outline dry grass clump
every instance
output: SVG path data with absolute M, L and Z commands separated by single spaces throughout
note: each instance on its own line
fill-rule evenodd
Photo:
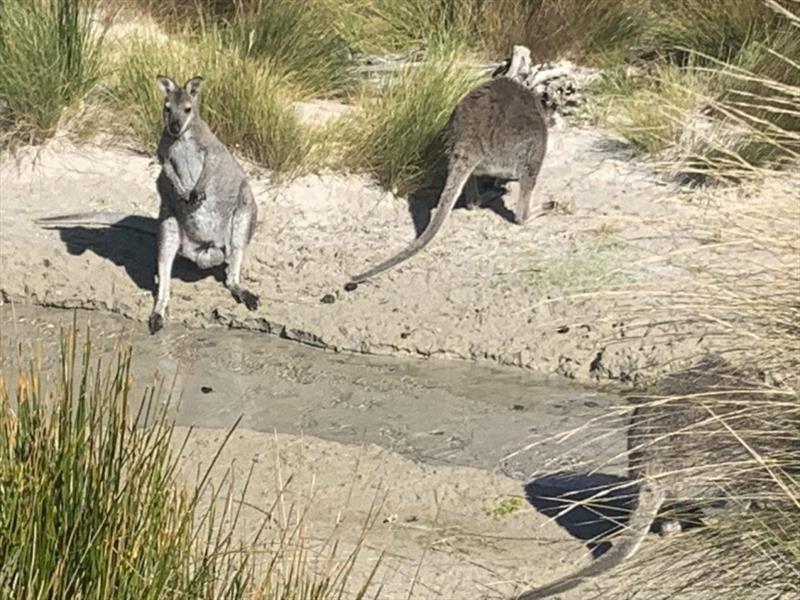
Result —
M 74 328 L 62 333 L 61 365 L 48 386 L 35 362 L 27 374 L 20 374 L 13 400 L 4 378 L 0 382 L 0 597 L 9 598 L 160 599 L 164 598 L 322 600 L 338 598 L 353 586 L 362 598 L 375 571 L 362 582 L 351 582 L 351 572 L 362 542 L 343 556 L 333 539 L 310 553 L 302 511 L 292 525 L 288 519 L 267 539 L 273 507 L 267 507 L 265 520 L 241 543 L 234 536 L 243 502 L 227 493 L 225 481 L 211 482 L 210 475 L 221 449 L 191 487 L 178 479 L 180 444 L 174 438 L 174 426 L 167 419 L 168 405 L 153 391 L 146 392 L 139 403 L 133 396 L 130 351 L 120 352 L 112 365 L 93 364 L 89 334 L 81 353 Z
M 380 92 L 366 93 L 359 103 L 360 110 L 356 115 L 341 122 L 339 132 L 341 141 L 347 148 L 343 163 L 347 169 L 370 172 L 384 185 L 401 193 L 407 193 L 419 187 L 441 166 L 444 149 L 443 138 L 444 128 L 456 102 L 479 81 L 475 73 L 458 66 L 452 56 L 432 59 L 423 67 L 406 69 L 390 77 Z
M 162 125 L 161 116 L 162 94 L 155 84 L 155 74 L 167 74 L 181 84 L 196 74 L 203 75 L 205 82 L 200 101 L 201 114 L 218 137 L 225 143 L 246 157 L 279 172 L 294 172 L 303 164 L 310 141 L 308 134 L 291 109 L 292 93 L 264 64 L 219 49 L 214 37 L 201 36 L 197 38 L 179 39 L 165 44 L 150 40 L 138 40 L 126 45 L 118 59 L 116 79 L 109 83 L 105 94 L 106 102 L 113 114 L 122 116 L 116 125 L 131 133 L 139 146 L 150 151 L 156 147 Z
M 796 7 L 771 0 L 756 3 L 730 0 L 730 11 L 724 13 L 694 5 L 670 19 L 668 13 L 663 14 L 648 34 L 658 52 L 672 57 L 673 62 L 651 64 L 644 76 L 636 75 L 636 71 L 613 69 L 605 74 L 597 89 L 605 112 L 603 120 L 641 150 L 656 156 L 660 166 L 673 171 L 717 179 L 737 179 L 758 174 L 762 167 L 777 168 L 800 158 L 800 43 L 800 15 Z
M 93 31 L 89 13 L 94 5 L 93 0 L 4 0 L 0 5 L 0 148 L 8 144 L 41 142 L 54 134 L 66 111 L 75 107 L 100 78 L 102 70 L 101 55 L 104 38 Z
M 306 95 L 323 96 L 340 96 L 352 91 L 354 80 L 350 52 L 344 40 L 334 28 L 335 7 L 322 7 L 320 0 L 259 0 L 239 8 L 232 17 L 218 25 L 222 43 L 245 57 L 266 63 L 271 74 L 299 89 Z

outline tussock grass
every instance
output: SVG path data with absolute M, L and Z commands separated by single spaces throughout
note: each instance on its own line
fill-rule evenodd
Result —
M 233 487 L 209 477 L 221 449 L 191 487 L 178 480 L 180 444 L 161 398 L 154 390 L 145 393 L 139 405 L 133 396 L 130 351 L 120 352 L 112 365 L 93 364 L 89 334 L 81 352 L 74 327 L 62 333 L 60 368 L 47 386 L 36 363 L 18 378 L 14 400 L 5 380 L 0 379 L 0 595 L 5 598 L 136 598 L 147 599 L 176 598 L 211 599 L 279 598 L 283 600 L 329 600 L 355 589 L 353 597 L 362 598 L 375 571 L 362 582 L 350 581 L 362 541 L 347 554 L 331 539 L 311 553 L 303 511 L 291 510 L 269 544 L 264 535 L 273 526 L 269 517 L 241 542 L 234 541 L 243 501 L 231 496 Z
M 66 110 L 74 107 L 101 77 L 102 32 L 95 31 L 90 20 L 90 12 L 94 6 L 93 0 L 4 0 L 0 5 L 0 146 L 13 142 L 39 142 L 53 135 Z
M 486 48 L 495 54 L 508 54 L 514 44 L 523 44 L 529 47 L 535 62 L 567 57 L 579 60 L 600 61 L 606 63 L 624 59 L 635 50 L 636 42 L 643 34 L 649 19 L 648 10 L 649 5 L 643 0 L 538 0 L 533 2 L 525 0 L 499 0 L 495 2 L 483 2 L 481 23 L 479 34 Z
M 239 52 L 241 56 L 264 61 L 273 75 L 301 89 L 308 94 L 328 96 L 344 94 L 352 90 L 354 82 L 350 52 L 344 40 L 334 29 L 334 7 L 324 7 L 319 0 L 259 0 L 235 12 L 230 20 L 222 25 L 222 39 L 225 44 Z
M 384 185 L 402 194 L 412 191 L 424 184 L 429 176 L 441 167 L 444 149 L 443 136 L 444 128 L 456 103 L 477 81 L 476 74 L 457 66 L 452 57 L 431 60 L 423 67 L 404 70 L 390 77 L 379 93 L 366 93 L 360 103 L 360 112 L 356 116 L 342 120 L 340 133 L 346 149 L 344 163 L 347 168 L 371 173 Z
M 414 57 L 479 47 L 480 38 L 477 34 L 477 27 L 482 14 L 484 3 L 480 0 L 341 0 L 316 0 L 321 5 L 337 11 L 336 28 L 354 49 L 366 53 L 402 53 Z
M 151 150 L 156 147 L 162 125 L 161 118 L 162 94 L 154 82 L 157 74 L 168 74 L 181 84 L 197 73 L 206 79 L 200 101 L 201 114 L 218 137 L 231 148 L 248 158 L 281 173 L 291 173 L 300 168 L 310 143 L 308 134 L 291 109 L 292 91 L 286 89 L 267 67 L 257 62 L 220 49 L 212 36 L 177 40 L 166 45 L 150 41 L 136 41 L 125 48 L 117 66 L 118 78 L 110 86 L 106 97 L 111 111 L 125 120 L 124 124 L 141 147 Z
M 675 0 L 667 3 L 652 3 L 649 8 L 653 23 L 647 29 L 644 41 L 660 52 L 669 53 L 678 61 L 689 59 L 691 54 L 711 57 L 725 62 L 745 66 L 749 56 L 757 46 L 773 43 L 776 35 L 791 32 L 790 22 L 786 15 L 774 9 L 774 5 L 791 7 L 790 2 L 774 2 L 758 0 L 720 0 L 712 4 L 701 0 Z
M 659 53 L 670 55 L 675 62 L 656 64 L 644 78 L 622 73 L 619 69 L 607 73 L 598 88 L 606 108 L 606 122 L 641 150 L 655 155 L 662 166 L 673 171 L 717 179 L 736 179 L 758 175 L 760 167 L 777 168 L 800 159 L 800 112 L 797 108 L 800 95 L 800 14 L 795 7 L 770 0 L 763 2 L 726 1 L 730 8 L 725 13 L 687 1 L 679 3 L 686 9 L 672 16 L 656 11 L 658 16 L 647 37 Z
M 127 413 L 133 409 L 130 382 L 130 353 L 121 353 L 111 367 L 92 366 L 88 343 L 81 357 L 74 331 L 62 335 L 62 361 L 54 389 L 47 391 L 35 366 L 17 381 L 16 401 L 12 401 L 8 387 L 0 380 L 0 453 L 0 588 L 4 597 L 27 598 L 109 598 L 216 597 L 215 590 L 245 585 L 251 575 L 246 562 L 221 553 L 220 539 L 200 540 L 193 523 L 193 510 L 198 496 L 174 483 L 176 465 L 171 453 L 172 432 L 153 393 L 146 394 L 140 411 L 130 420 Z

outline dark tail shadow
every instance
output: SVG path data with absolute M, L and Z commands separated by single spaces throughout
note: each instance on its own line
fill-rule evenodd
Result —
M 410 194 L 408 200 L 410 213 L 417 238 L 421 235 L 430 221 L 432 212 L 438 204 L 445 180 L 444 171 L 432 175 L 424 185 Z M 496 194 L 494 198 L 484 203 L 480 208 L 490 210 L 510 223 L 514 223 L 514 213 L 504 203 L 505 186 L 506 182 L 492 177 L 478 177 L 478 190 L 483 194 L 489 192 Z M 458 209 L 465 208 L 465 196 L 463 193 L 454 207 Z
M 90 251 L 124 269 L 133 282 L 140 288 L 155 294 L 156 288 L 154 277 L 157 269 L 157 254 L 155 234 L 156 220 L 152 218 L 139 216 L 128 216 L 112 226 L 96 227 L 53 225 L 47 228 L 58 230 L 69 254 L 80 257 L 84 252 Z M 207 271 L 200 270 L 195 264 L 179 256 L 175 262 L 172 276 L 186 282 L 194 282 L 213 276 L 218 282 L 224 282 L 224 267 L 221 266 Z
M 587 546 L 595 557 L 601 556 L 611 545 L 607 538 L 622 528 L 635 504 L 635 500 L 638 490 L 636 485 L 625 478 L 606 474 L 556 473 L 538 478 L 526 484 L 525 491 L 528 501 L 541 513 L 553 519 L 571 535 L 576 538 L 587 542 Z

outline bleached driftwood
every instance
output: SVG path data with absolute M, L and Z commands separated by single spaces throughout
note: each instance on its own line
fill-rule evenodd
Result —
M 572 108 L 580 104 L 582 99 L 578 91 L 578 85 L 576 79 L 576 66 L 570 62 L 564 61 L 555 64 L 551 63 L 531 64 L 530 50 L 524 46 L 514 46 L 511 58 L 504 63 L 508 65 L 502 75 L 518 81 L 539 95 L 546 110 L 557 126 L 563 123 L 563 115 L 567 114 Z
M 564 116 L 583 101 L 578 88 L 597 76 L 597 71 L 581 68 L 568 61 L 553 63 L 532 64 L 530 49 L 524 46 L 518 45 L 513 47 L 511 58 L 499 63 L 478 64 L 465 62 L 460 66 L 488 73 L 494 76 L 505 76 L 515 79 L 539 95 L 547 112 L 556 125 L 562 124 Z M 408 56 L 398 55 L 362 57 L 356 71 L 364 76 L 377 79 L 376 83 L 380 84 L 386 75 L 400 70 L 425 66 L 426 62 L 410 60 Z

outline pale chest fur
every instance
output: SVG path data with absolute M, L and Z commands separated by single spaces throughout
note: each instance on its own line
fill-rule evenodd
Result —
M 176 175 L 180 186 L 187 190 L 193 189 L 199 177 L 203 167 L 204 155 L 196 139 L 188 135 L 184 135 L 173 143 L 169 148 L 166 159 L 169 160 Z

